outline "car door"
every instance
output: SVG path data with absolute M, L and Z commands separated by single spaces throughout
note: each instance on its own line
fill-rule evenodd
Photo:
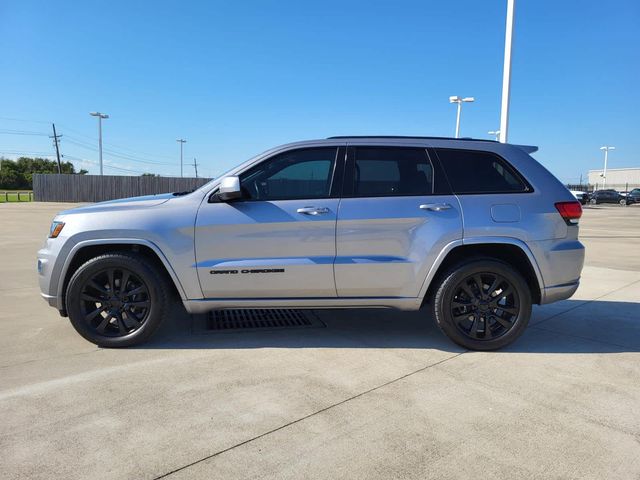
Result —
M 361 145 L 349 147 L 344 183 L 344 194 L 339 206 L 336 233 L 336 253 L 335 270 L 336 286 L 339 297 L 417 297 L 429 269 L 444 246 L 462 237 L 462 220 L 458 200 L 449 191 L 440 169 L 433 164 L 425 148 L 387 147 Z
M 277 154 L 239 175 L 243 198 L 228 202 L 212 201 L 201 204 L 196 221 L 195 245 L 198 274 L 204 298 L 235 298 L 336 297 L 333 269 L 335 254 L 335 231 L 338 202 L 337 194 L 344 161 L 344 148 L 324 147 L 299 149 Z

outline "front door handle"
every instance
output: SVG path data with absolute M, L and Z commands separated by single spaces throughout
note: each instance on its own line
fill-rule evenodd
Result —
M 324 214 L 329 212 L 329 209 L 325 207 L 302 207 L 304 208 L 299 208 L 297 209 L 297 213 L 308 215 L 317 215 Z
M 441 211 L 450 209 L 453 207 L 448 203 L 433 203 L 429 204 L 423 204 L 418 207 L 423 210 L 436 211 Z

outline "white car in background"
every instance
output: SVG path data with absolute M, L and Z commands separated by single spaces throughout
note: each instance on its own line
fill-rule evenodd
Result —
M 583 205 L 587 204 L 589 201 L 589 196 L 588 192 L 570 190 L 571 194 L 573 194 L 576 199 Z

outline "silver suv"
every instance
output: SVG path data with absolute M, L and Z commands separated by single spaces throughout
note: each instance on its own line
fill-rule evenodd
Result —
M 406 310 L 427 309 L 445 334 L 455 342 L 469 349 L 488 350 L 503 347 L 517 338 L 527 326 L 533 304 L 545 304 L 570 297 L 578 287 L 585 249 L 578 239 L 578 221 L 583 210 L 571 193 L 550 173 L 529 155 L 537 149 L 482 140 L 423 137 L 377 137 L 339 137 L 288 144 L 265 152 L 193 192 L 157 195 L 105 202 L 65 211 L 55 217 L 45 247 L 38 252 L 38 269 L 42 296 L 65 317 L 86 340 L 105 347 L 130 346 L 147 340 L 168 313 L 171 302 L 179 297 L 188 312 L 195 315 L 216 309 L 285 307 L 306 308 L 384 307 Z

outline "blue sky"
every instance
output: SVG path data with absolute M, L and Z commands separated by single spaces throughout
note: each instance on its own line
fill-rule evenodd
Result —
M 179 146 L 175 139 L 185 137 L 185 164 L 197 157 L 201 174 L 212 176 L 270 147 L 291 141 L 343 134 L 454 135 L 455 107 L 447 102 L 450 95 L 475 96 L 477 102 L 463 106 L 461 135 L 483 138 L 499 124 L 506 1 L 247 1 L 229 2 L 195 1 L 170 2 L 160 1 L 58 2 L 4 0 L 0 5 L 0 155 L 11 158 L 20 153 L 39 152 L 53 154 L 51 140 L 44 135 L 19 135 L 15 132 L 50 133 L 49 122 L 56 121 L 63 154 L 77 165 L 97 174 L 97 121 L 87 113 L 96 109 L 111 115 L 104 123 L 105 173 L 124 174 L 129 170 L 179 175 Z M 637 0 L 585 1 L 518 0 L 512 74 L 510 142 L 539 145 L 537 158 L 564 181 L 578 182 L 580 174 L 602 166 L 601 144 L 617 146 L 610 156 L 610 168 L 640 165 L 640 4 Z

